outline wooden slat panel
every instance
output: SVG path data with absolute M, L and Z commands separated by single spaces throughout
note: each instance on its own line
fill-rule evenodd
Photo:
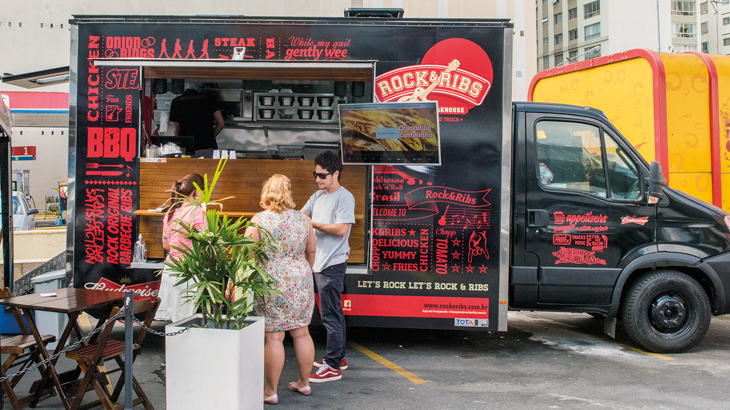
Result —
M 150 216 L 138 217 L 139 227 L 139 233 L 146 239 L 147 246 L 148 259 L 160 259 L 164 257 L 164 250 L 162 246 L 162 224 L 163 216 L 159 215 L 157 216 Z
M 229 161 L 215 188 L 213 198 L 236 197 L 223 202 L 224 212 L 240 212 L 253 213 L 262 211 L 259 205 L 261 189 L 265 181 L 276 172 L 291 178 L 296 209 L 301 209 L 312 194 L 318 189 L 312 173 L 315 167 L 313 161 L 293 160 L 248 160 L 243 159 Z M 218 160 L 210 159 L 168 159 L 166 163 L 151 163 L 141 162 L 140 167 L 140 211 L 157 208 L 169 198 L 170 193 L 165 191 L 170 189 L 174 181 L 191 172 L 196 172 L 202 175 L 208 174 L 210 179 L 214 175 Z M 365 213 L 367 197 L 366 190 L 367 179 L 366 166 L 344 166 L 340 183 L 351 192 L 356 200 L 356 223 L 352 228 L 349 242 L 352 251 L 349 259 L 350 263 L 365 263 Z M 164 254 L 161 241 L 162 215 L 138 215 L 139 230 L 147 242 L 148 258 L 162 258 Z

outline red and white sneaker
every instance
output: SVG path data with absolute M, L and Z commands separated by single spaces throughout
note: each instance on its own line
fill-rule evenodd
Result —
M 346 358 L 344 358 L 340 360 L 340 370 L 346 370 L 348 366 L 347 367 L 347 362 Z M 325 360 L 323 358 L 322 360 L 316 361 L 313 364 L 314 366 L 319 368 L 325 364 Z
M 309 379 L 310 383 L 321 383 L 339 380 L 342 378 L 341 371 L 338 369 L 334 369 L 329 366 L 325 363 L 314 373 L 310 375 Z

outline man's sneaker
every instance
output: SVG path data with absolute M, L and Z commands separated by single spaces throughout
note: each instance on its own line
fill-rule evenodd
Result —
M 348 366 L 347 367 L 347 362 L 346 358 L 344 358 L 340 360 L 340 370 L 346 370 Z M 315 361 L 313 364 L 314 366 L 319 368 L 325 364 L 325 360 L 323 359 L 319 361 Z
M 324 364 L 314 373 L 310 375 L 309 380 L 312 383 L 320 383 L 334 381 L 342 379 L 341 372 L 339 369 L 334 369 L 326 364 Z

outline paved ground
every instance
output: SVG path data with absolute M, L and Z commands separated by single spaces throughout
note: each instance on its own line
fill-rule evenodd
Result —
M 296 370 L 290 340 L 286 341 L 287 359 L 280 383 L 279 405 L 268 409 L 506 409 L 576 409 L 595 408 L 620 409 L 728 409 L 730 372 L 730 317 L 714 317 L 709 333 L 700 345 L 691 352 L 677 355 L 651 355 L 634 348 L 621 331 L 615 341 L 602 334 L 602 322 L 582 314 L 565 314 L 514 312 L 510 314 L 510 330 L 505 333 L 376 329 L 349 329 L 348 370 L 344 370 L 342 381 L 313 385 L 313 395 L 306 397 L 287 391 L 287 383 L 296 379 Z M 144 352 L 135 365 L 135 374 L 157 409 L 164 409 L 164 343 L 162 338 L 150 335 L 145 342 Z M 322 328 L 314 328 L 312 332 L 319 358 L 324 352 L 325 336 Z M 41 400 L 38 409 L 62 409 L 56 397 Z M 156 323 L 153 327 L 162 331 L 164 323 Z

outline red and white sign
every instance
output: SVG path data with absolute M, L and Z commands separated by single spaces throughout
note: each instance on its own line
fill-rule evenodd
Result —
M 132 285 L 128 285 L 124 283 L 120 284 L 106 278 L 101 277 L 98 282 L 87 282 L 84 287 L 87 289 L 98 290 L 123 293 L 128 290 L 133 292 L 135 295 L 133 300 L 137 300 L 147 298 L 156 298 L 159 294 L 159 287 L 162 280 L 159 280 Z
M 625 216 L 621 218 L 622 222 L 622 226 L 624 224 L 628 224 L 632 223 L 637 224 L 642 226 L 646 224 L 648 221 L 649 216 L 645 217 L 638 217 L 638 218 L 627 216 Z
M 464 115 L 472 108 L 482 104 L 492 85 L 493 74 L 491 61 L 485 51 L 475 43 L 462 38 L 452 38 L 437 43 L 425 54 L 420 65 L 407 66 L 384 73 L 376 78 L 376 99 L 380 102 L 396 102 L 437 101 L 440 115 Z
M 16 161 L 19 160 L 36 160 L 37 146 L 13 146 L 12 149 L 12 160 Z
M 429 296 L 379 295 L 349 294 L 342 294 L 342 300 L 344 315 L 363 316 L 406 317 L 433 318 L 489 318 L 489 298 L 476 298 Z M 319 307 L 319 294 L 315 295 Z M 473 284 L 466 286 L 477 286 Z

